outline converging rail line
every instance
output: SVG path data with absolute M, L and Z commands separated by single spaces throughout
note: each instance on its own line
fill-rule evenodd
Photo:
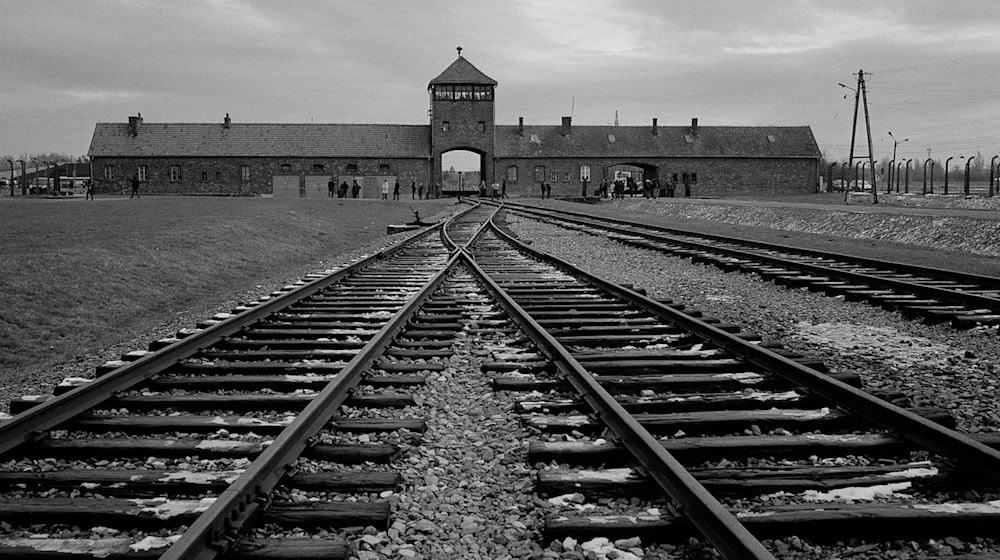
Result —
M 624 220 L 506 202 L 504 206 L 513 212 L 558 225 L 596 234 L 627 244 L 714 265 L 726 271 L 753 273 L 782 285 L 800 287 L 834 296 L 843 295 L 847 300 L 863 301 L 930 322 L 948 322 L 961 329 L 985 325 L 1000 325 L 1000 278 L 787 246 L 725 236 L 699 233 L 677 229 L 636 223 Z
M 338 271 L 327 271 L 151 346 L 103 366 L 94 380 L 68 379 L 51 398 L 24 398 L 11 403 L 16 416 L 0 424 L 0 520 L 11 526 L 39 526 L 37 538 L 0 538 L 0 558 L 345 558 L 358 545 L 335 534 L 338 528 L 369 526 L 386 532 L 395 513 L 381 494 L 410 485 L 393 466 L 404 444 L 418 446 L 427 427 L 410 392 L 426 383 L 426 374 L 444 370 L 459 340 L 487 356 L 480 369 L 498 391 L 518 391 L 517 414 L 532 437 L 525 460 L 539 468 L 534 490 L 553 504 L 540 531 L 544 539 L 607 537 L 616 540 L 618 558 L 638 557 L 626 548 L 701 535 L 727 558 L 775 558 L 759 539 L 799 535 L 819 540 L 852 537 L 881 540 L 938 534 L 997 538 L 1000 502 L 993 498 L 1000 475 L 1000 437 L 959 435 L 945 410 L 910 408 L 901 394 L 865 394 L 856 375 L 830 374 L 821 363 L 763 343 L 757 335 L 684 309 L 683 303 L 658 301 L 602 280 L 518 242 L 503 231 L 503 209 L 478 204 L 451 220 L 414 234 L 393 247 Z M 104 538 L 82 538 L 67 526 L 100 527 Z M 290 539 L 283 531 L 294 527 L 315 533 Z M 615 546 L 594 538 L 604 557 Z

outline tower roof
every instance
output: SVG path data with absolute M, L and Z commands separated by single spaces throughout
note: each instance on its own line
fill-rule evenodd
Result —
M 459 54 L 458 58 L 438 76 L 429 82 L 429 87 L 438 84 L 480 84 L 497 85 L 496 81 L 486 75 Z

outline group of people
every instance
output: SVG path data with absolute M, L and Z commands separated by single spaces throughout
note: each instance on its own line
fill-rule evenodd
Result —
M 669 176 L 661 183 L 658 178 L 646 179 L 640 185 L 630 175 L 623 180 L 617 179 L 612 183 L 605 179 L 599 184 L 597 194 L 602 198 L 624 199 L 626 193 L 631 197 L 641 193 L 645 199 L 654 199 L 661 196 L 671 198 L 675 197 L 677 185 Z M 688 175 L 684 173 L 683 187 L 684 197 L 690 197 L 691 193 L 690 182 Z
M 505 177 L 500 182 L 494 181 L 488 190 L 485 180 L 481 181 L 479 187 L 479 196 L 483 198 L 488 196 L 492 199 L 497 200 L 503 198 L 509 198 L 506 192 L 507 186 Z
M 347 181 L 342 181 L 338 188 L 335 181 L 332 177 L 328 182 L 328 197 L 333 198 L 336 191 L 336 198 L 347 198 L 349 189 L 350 191 L 351 198 L 359 198 L 361 190 L 361 187 L 356 180 L 352 180 L 352 185 L 348 186 Z
M 347 198 L 350 191 L 350 198 L 360 198 L 362 187 L 358 183 L 356 179 L 352 180 L 352 185 L 348 186 L 346 181 L 342 181 L 338 188 L 335 181 L 332 177 L 328 183 L 328 197 Z M 392 187 L 387 180 L 384 180 L 381 189 L 381 200 L 388 200 L 390 191 L 392 194 L 392 200 L 400 200 L 401 185 L 397 179 Z M 424 198 L 424 185 L 413 180 L 410 185 L 411 195 L 411 199 L 415 200 Z

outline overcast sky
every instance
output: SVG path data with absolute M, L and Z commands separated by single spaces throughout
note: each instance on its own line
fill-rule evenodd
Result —
M 996 1 L 835 1 L 765 2 L 700 0 L 696 2 L 555 0 L 542 2 L 465 0 L 460 2 L 168 0 L 12 1 L 0 3 L 0 155 L 57 152 L 85 155 L 96 122 L 121 122 L 140 111 L 147 122 L 220 122 L 227 111 L 235 122 L 372 123 L 426 124 L 428 103 L 426 84 L 454 60 L 459 45 L 468 61 L 499 82 L 496 98 L 497 123 L 559 123 L 561 116 L 573 114 L 574 124 L 612 124 L 617 109 L 621 125 L 647 125 L 656 116 L 661 125 L 684 125 L 697 116 L 701 125 L 810 125 L 824 155 L 845 157 L 850 143 L 853 93 L 838 86 L 838 81 L 854 87 L 859 67 L 872 74 L 867 78 L 875 156 L 891 154 L 890 130 L 901 140 L 900 155 L 915 159 L 982 152 L 988 158 L 1000 151 L 1000 12 Z

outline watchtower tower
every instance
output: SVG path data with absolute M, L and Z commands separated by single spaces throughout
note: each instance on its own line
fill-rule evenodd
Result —
M 480 71 L 463 57 L 459 46 L 457 59 L 438 76 L 429 82 L 432 161 L 432 182 L 441 183 L 441 155 L 452 150 L 468 150 L 480 156 L 480 177 L 488 183 L 494 181 L 494 126 L 495 122 L 494 93 L 497 82 Z

